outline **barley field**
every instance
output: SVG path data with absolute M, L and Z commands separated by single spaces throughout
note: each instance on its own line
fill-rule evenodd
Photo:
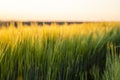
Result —
M 119 21 L 118 23 L 110 22 L 112 23 L 87 23 L 66 25 L 59 25 L 55 24 L 39 26 L 37 25 L 26 26 L 18 25 L 18 27 L 17 28 L 12 25 L 8 27 L 1 27 L 0 30 L 0 80 L 119 80 L 120 78 L 120 55 L 119 57 L 120 49 L 120 25 Z

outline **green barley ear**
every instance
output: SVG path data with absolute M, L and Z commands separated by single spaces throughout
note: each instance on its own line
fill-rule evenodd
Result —
M 118 54 L 120 54 L 116 52 L 116 46 L 112 44 L 114 43 L 111 42 L 109 44 L 108 42 L 107 50 L 108 52 L 107 53 L 106 66 L 103 76 L 103 80 L 119 80 L 120 78 L 120 73 L 119 75 L 120 71 L 120 58 Z

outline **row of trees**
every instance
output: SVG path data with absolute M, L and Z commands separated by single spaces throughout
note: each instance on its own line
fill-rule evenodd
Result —
M 0 22 L 0 26 L 6 26 L 4 27 L 13 26 L 17 27 L 18 25 L 21 26 L 33 26 L 31 25 L 37 26 L 41 26 L 45 24 L 45 25 L 49 25 L 54 24 L 61 25 L 68 24 L 69 25 L 74 23 L 79 24 L 83 23 L 81 22 L 23 22 L 11 21 L 12 22 L 8 21 L 9 22 L 5 21 L 4 22 Z

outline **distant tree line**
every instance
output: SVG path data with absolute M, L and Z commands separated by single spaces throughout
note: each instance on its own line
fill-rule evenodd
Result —
M 10 21 L 1 21 L 0 24 L 0 26 L 6 26 L 4 27 L 13 26 L 18 27 L 18 25 L 27 26 L 36 25 L 40 26 L 47 25 L 52 25 L 53 23 L 58 25 L 62 25 L 67 24 L 67 25 L 76 24 L 82 24 L 84 22 L 29 22 L 31 21 L 24 22 Z

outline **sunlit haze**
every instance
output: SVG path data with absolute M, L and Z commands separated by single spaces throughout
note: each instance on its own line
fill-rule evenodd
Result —
M 0 0 L 0 20 L 29 20 L 46 21 L 120 21 L 120 0 Z

